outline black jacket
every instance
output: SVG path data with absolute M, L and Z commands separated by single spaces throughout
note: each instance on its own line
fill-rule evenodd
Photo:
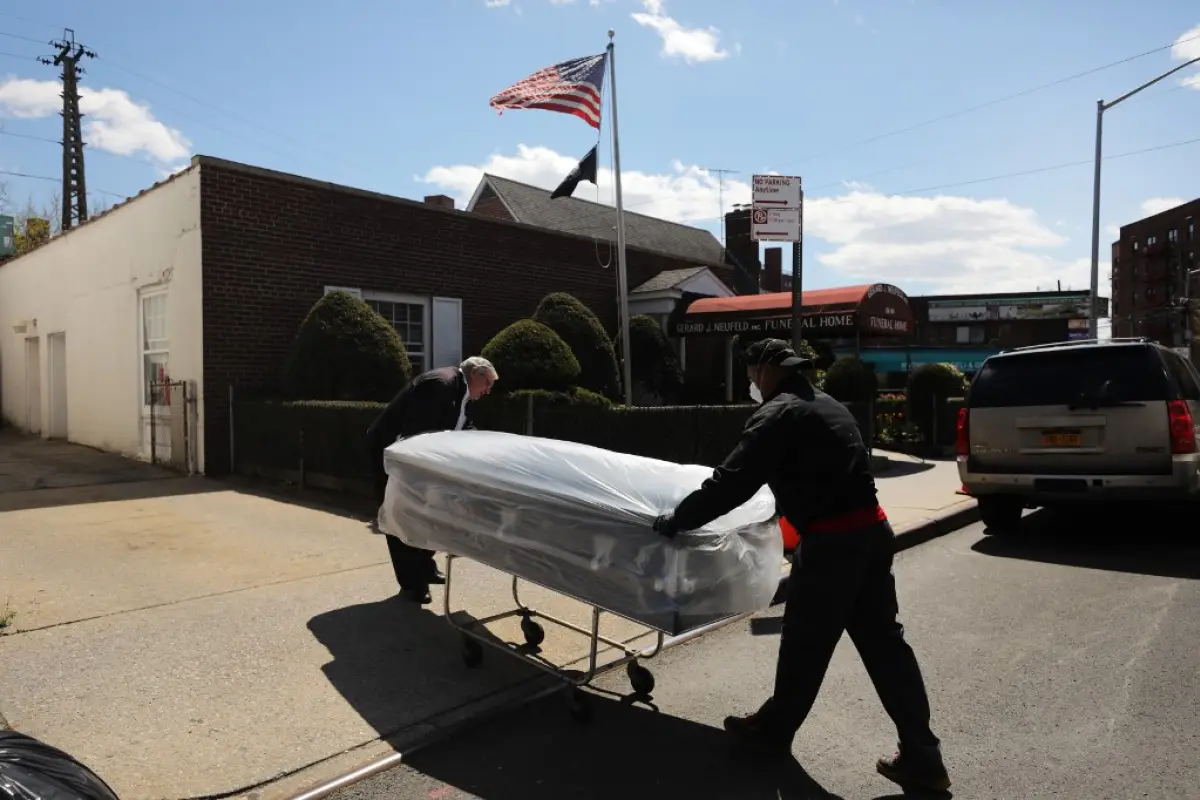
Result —
M 700 488 L 681 501 L 674 513 L 679 530 L 694 530 L 728 513 L 750 499 L 766 483 L 775 495 L 778 510 L 802 533 L 812 521 L 877 507 L 876 487 L 869 468 L 869 456 L 852 413 L 838 401 L 816 389 L 798 372 L 786 377 L 775 392 L 749 417 L 737 446 Z
M 426 372 L 415 378 L 396 395 L 367 431 L 367 448 L 377 492 L 381 493 L 387 479 L 383 463 L 383 451 L 401 437 L 410 437 L 421 433 L 453 429 L 457 423 L 467 386 L 465 377 L 458 367 L 446 367 Z M 464 428 L 473 429 L 474 425 L 468 419 Z

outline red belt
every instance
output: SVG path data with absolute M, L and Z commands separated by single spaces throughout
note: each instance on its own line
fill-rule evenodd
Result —
M 887 522 L 887 516 L 882 506 L 877 505 L 873 508 L 861 509 L 843 514 L 812 521 L 804 529 L 809 533 L 829 533 L 848 532 L 863 529 L 882 522 Z

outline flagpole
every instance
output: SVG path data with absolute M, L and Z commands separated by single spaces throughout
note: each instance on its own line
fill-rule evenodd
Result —
M 610 40 L 607 46 L 612 120 L 611 125 L 614 169 L 615 202 L 617 215 L 618 303 L 623 369 L 624 400 L 626 405 L 633 406 L 631 367 L 631 355 L 626 258 L 626 244 L 625 221 L 623 205 L 617 110 L 617 91 L 615 73 L 614 41 L 615 30 L 609 28 L 608 35 Z

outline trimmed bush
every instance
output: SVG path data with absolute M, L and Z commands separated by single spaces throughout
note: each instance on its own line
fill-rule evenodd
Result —
M 532 398 L 536 414 L 547 408 L 595 409 L 612 409 L 612 403 L 606 397 L 581 388 L 574 388 L 564 392 L 555 392 L 539 389 L 490 394 L 473 403 L 470 408 L 471 417 L 477 427 L 483 429 L 525 434 L 528 426 L 529 402 Z
M 946 363 L 917 365 L 909 375 L 906 394 L 908 407 L 908 418 L 921 432 L 927 443 L 942 444 L 947 437 L 947 428 L 953 436 L 953 425 L 947 424 L 943 410 L 948 400 L 966 397 L 969 384 L 964 374 L 953 365 Z
M 505 394 L 524 389 L 567 390 L 574 385 L 580 373 L 580 364 L 565 341 L 550 328 L 531 318 L 513 323 L 498 333 L 483 349 L 481 355 L 492 362 L 501 378 L 497 387 Z
M 287 397 L 300 400 L 356 401 L 388 401 L 407 384 L 411 374 L 411 366 L 402 341 L 394 329 L 361 300 L 343 292 L 331 292 L 316 302 L 303 322 L 284 367 L 284 390 Z
M 566 343 L 578 361 L 580 369 L 578 386 L 612 399 L 618 398 L 620 394 L 620 379 L 614 346 L 599 319 L 589 308 L 576 298 L 567 293 L 557 292 L 548 295 L 541 301 L 532 318 L 555 331 Z
M 873 401 L 878 385 L 878 381 L 873 368 L 856 357 L 847 355 L 837 359 L 825 373 L 823 391 L 840 401 L 869 404 Z
M 636 387 L 641 387 L 667 403 L 675 401 L 683 388 L 683 374 L 674 350 L 657 321 L 646 315 L 634 315 L 630 320 L 631 376 Z

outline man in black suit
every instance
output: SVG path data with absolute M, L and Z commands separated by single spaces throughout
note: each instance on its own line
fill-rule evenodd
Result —
M 488 394 L 498 377 L 494 366 L 486 359 L 477 356 L 466 359 L 460 366 L 430 370 L 417 377 L 401 390 L 366 432 L 377 500 L 382 504 L 388 479 L 383 462 L 383 451 L 399 439 L 433 431 L 474 429 L 467 415 L 468 403 Z M 422 604 L 431 602 L 429 585 L 445 583 L 445 577 L 437 570 L 432 551 L 410 546 L 394 536 L 385 535 L 401 597 Z

